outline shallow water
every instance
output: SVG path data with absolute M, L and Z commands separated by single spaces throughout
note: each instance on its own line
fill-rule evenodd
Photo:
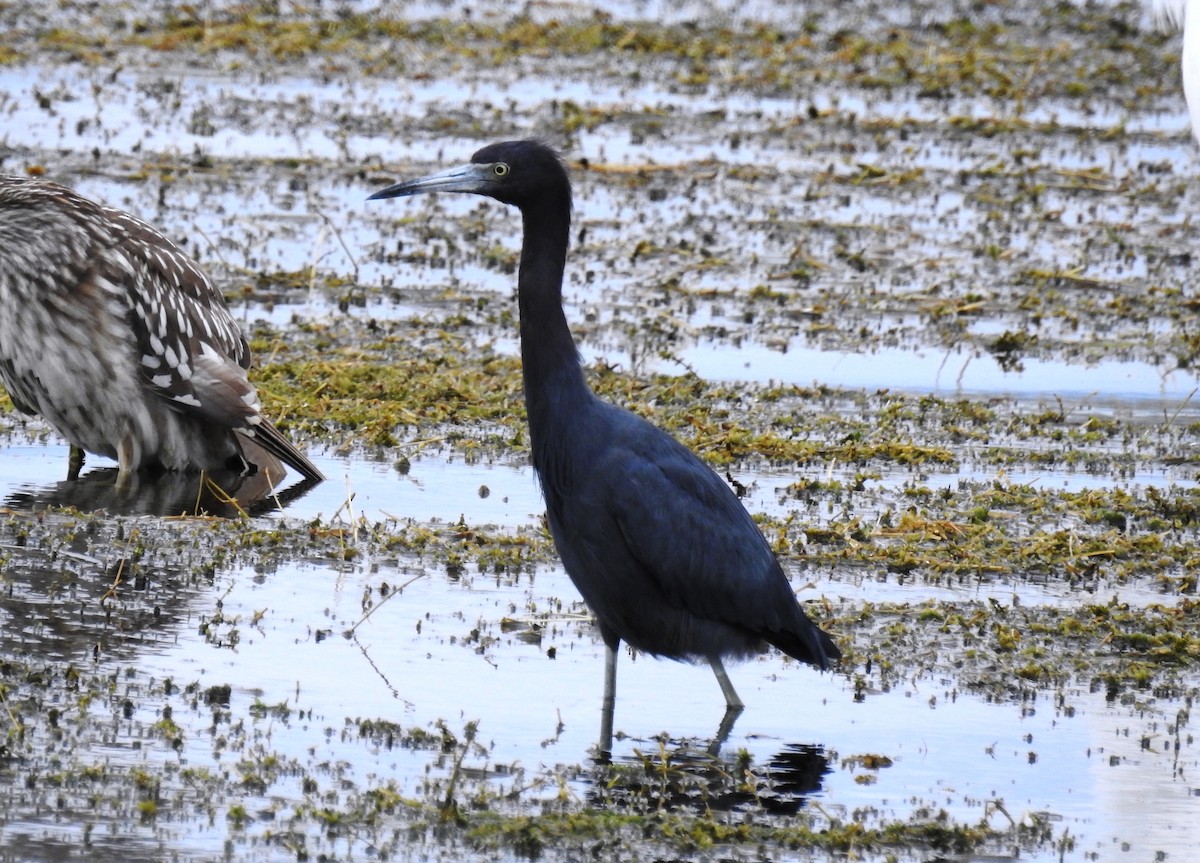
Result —
M 300 758 L 315 744 L 318 758 L 355 761 L 355 772 L 382 771 L 401 781 L 420 782 L 420 763 L 406 766 L 403 753 L 377 760 L 320 734 L 348 716 L 381 717 L 422 726 L 443 718 L 454 727 L 478 719 L 490 766 L 573 764 L 595 741 L 604 650 L 586 626 L 570 620 L 536 646 L 505 636 L 481 652 L 469 633 L 483 621 L 493 623 L 511 605 L 545 607 L 575 595 L 563 572 L 551 568 L 512 587 L 474 576 L 469 586 L 433 572 L 411 583 L 346 641 L 338 635 L 359 620 L 361 590 L 383 579 L 400 581 L 410 570 L 331 580 L 328 573 L 283 570 L 258 584 L 230 579 L 224 612 L 247 616 L 261 607 L 281 610 L 228 656 L 184 642 L 152 661 L 166 673 L 205 684 L 228 684 L 269 704 L 284 702 L 296 710 L 316 709 L 308 732 L 274 742 Z M 900 817 L 922 803 L 968 822 L 983 818 L 983 801 L 1001 799 L 1015 820 L 1034 812 L 1052 812 L 1085 850 L 1103 850 L 1113 839 L 1130 842 L 1140 858 L 1162 851 L 1182 857 L 1200 836 L 1200 825 L 1186 819 L 1200 791 L 1186 779 L 1200 769 L 1200 757 L 1194 744 L 1162 751 L 1173 739 L 1162 730 L 1183 706 L 1165 699 L 1141 709 L 1105 702 L 1104 693 L 1067 691 L 1057 706 L 1051 695 L 1029 704 L 989 704 L 964 692 L 951 699 L 952 680 L 925 680 L 854 703 L 849 681 L 772 657 L 740 665 L 732 675 L 747 706 L 727 744 L 765 761 L 788 744 L 818 744 L 840 757 L 884 752 L 896 761 L 871 785 L 859 785 L 854 770 L 835 764 L 817 800 L 846 812 L 860 806 L 891 808 Z M 626 734 L 615 755 L 657 749 L 651 737 L 668 729 L 672 738 L 711 738 L 723 714 L 722 698 L 708 669 L 622 656 L 615 729 Z M 332 630 L 334 636 L 316 643 L 315 628 Z M 281 667 L 304 667 L 302 679 Z M 1141 749 L 1141 734 L 1150 734 L 1151 746 Z M 549 646 L 557 646 L 557 659 L 546 658 Z
M 267 573 L 235 569 L 221 573 L 209 588 L 176 595 L 175 619 L 130 654 L 101 659 L 101 668 L 136 667 L 136 679 L 171 679 L 198 688 L 231 687 L 225 714 L 174 703 L 173 720 L 184 727 L 184 747 L 176 752 L 139 742 L 139 727 L 156 722 L 163 705 L 143 698 L 127 722 L 116 722 L 109 744 L 90 753 L 114 767 L 147 769 L 163 758 L 185 770 L 232 771 L 253 752 L 224 750 L 213 735 L 232 721 L 246 724 L 275 758 L 313 765 L 338 765 L 336 776 L 317 780 L 328 788 L 385 777 L 413 797 L 429 776 L 429 754 L 404 748 L 382 749 L 358 738 L 348 719 L 368 718 L 431 729 L 441 720 L 455 733 L 474 720 L 486 752 L 469 756 L 465 766 L 492 771 L 492 785 L 516 790 L 527 776 L 580 762 L 596 739 L 603 652 L 562 570 L 553 565 L 515 578 L 468 573 L 452 577 L 403 558 L 342 567 L 286 566 Z M 960 688 L 951 678 L 921 677 L 857 699 L 849 677 L 820 673 L 775 655 L 737 666 L 732 675 L 747 706 L 724 747 L 747 751 L 761 764 L 795 744 L 822 747 L 831 767 L 810 802 L 843 819 L 863 806 L 883 817 L 905 818 L 914 810 L 942 811 L 966 823 L 1049 818 L 1056 837 L 1073 836 L 1077 853 L 1105 856 L 1118 844 L 1138 859 L 1185 859 L 1200 835 L 1195 813 L 1200 755 L 1185 722 L 1170 732 L 1187 707 L 1168 696 L 1109 702 L 1103 692 L 1070 687 L 1017 702 L 991 702 Z M 716 732 L 724 707 L 709 670 L 625 655 L 620 659 L 616 758 L 660 751 L 655 736 L 706 741 Z M 159 842 L 164 829 L 175 832 L 188 860 L 221 854 L 225 836 L 200 821 L 123 827 L 123 838 Z M 47 818 L 29 818 L 0 826 L 6 844 L 71 840 L 77 827 Z M 252 811 L 273 811 L 302 796 L 296 780 L 279 779 L 264 798 L 242 801 Z M 499 622 L 562 606 L 538 639 L 525 639 Z M 385 583 L 405 586 L 363 620 L 363 600 Z M 894 763 L 882 769 L 863 769 L 855 757 L 883 753 Z M 204 620 L 225 620 L 221 638 L 201 635 Z M 533 788 L 520 793 L 527 803 L 558 791 Z M 589 788 L 568 772 L 572 793 L 585 797 Z M 267 820 L 247 828 L 252 835 L 271 829 Z M 1058 859 L 1046 850 L 1021 859 Z

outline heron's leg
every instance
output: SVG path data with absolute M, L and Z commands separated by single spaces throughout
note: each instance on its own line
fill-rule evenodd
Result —
M 137 458 L 137 446 L 132 434 L 127 433 L 120 440 L 117 447 L 118 473 L 116 487 L 123 491 L 128 490 L 133 484 L 134 475 L 138 469 Z
M 729 711 L 735 711 L 739 712 L 744 708 L 744 704 L 738 696 L 728 676 L 719 655 L 712 655 L 708 659 L 726 700 Z
M 615 700 L 617 651 L 620 641 L 609 643 L 606 639 L 604 690 L 602 702 L 602 715 L 599 747 L 601 760 L 606 761 L 610 758 L 612 749 L 612 738 Z
M 81 447 L 71 444 L 69 448 L 68 473 L 67 477 L 68 481 L 74 481 L 78 479 L 80 471 L 85 462 L 85 452 Z

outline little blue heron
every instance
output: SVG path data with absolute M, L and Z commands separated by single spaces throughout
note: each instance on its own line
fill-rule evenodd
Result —
M 118 486 L 127 487 L 140 469 L 262 472 L 279 479 L 284 461 L 308 479 L 321 480 L 321 472 L 262 415 L 257 392 L 248 379 L 250 350 L 222 295 L 193 260 L 152 226 L 127 213 L 99 204 L 53 182 L 0 176 L 0 379 L 18 410 L 42 417 L 72 445 L 71 476 L 77 474 L 85 450 L 118 460 Z
M 1181 74 L 1185 98 L 1189 111 L 1193 135 L 1200 141 L 1200 19 L 1200 0 L 1152 0 L 1152 9 L 1158 23 L 1179 28 L 1183 34 L 1181 50 Z
M 443 190 L 476 193 L 519 208 L 524 222 L 518 281 L 521 355 L 533 464 L 543 490 L 549 527 L 566 570 L 597 619 L 606 650 L 601 752 L 610 751 L 617 650 L 621 641 L 650 654 L 710 664 L 725 696 L 728 722 L 744 707 L 725 671 L 721 657 L 745 658 L 772 644 L 794 657 L 825 670 L 841 654 L 831 639 L 806 617 L 768 543 L 729 486 L 685 446 L 642 418 L 599 399 L 587 385 L 561 303 L 572 203 L 570 179 L 558 154 L 543 142 L 528 140 L 493 144 L 476 152 L 470 163 L 427 177 L 393 185 L 370 196 L 375 200 Z

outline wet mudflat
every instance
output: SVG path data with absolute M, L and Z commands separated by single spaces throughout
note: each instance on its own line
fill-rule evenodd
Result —
M 1137 5 L 1012 3 L 744 4 L 714 12 L 646 4 L 536 6 L 516 18 L 502 5 L 133 8 L 115 4 L 0 7 L 0 170 L 48 175 L 157 223 L 215 274 L 251 333 L 263 403 L 331 479 L 245 515 L 196 516 L 186 480 L 115 496 L 100 458 L 79 483 L 66 483 L 66 446 L 40 423 L 4 412 L 0 474 L 0 860 L 722 859 L 751 860 L 899 859 L 1188 860 L 1200 835 L 1200 768 L 1191 713 L 1200 680 L 1197 314 L 1194 286 L 1200 165 L 1178 85 L 1178 38 L 1154 32 Z M 463 160 L 489 140 L 538 134 L 559 143 L 575 167 L 576 223 L 565 305 L 594 388 L 676 432 L 734 482 L 778 550 L 809 613 L 835 635 L 847 658 L 827 676 L 771 654 L 731 671 L 748 707 L 719 751 L 711 751 L 724 704 L 708 669 L 622 657 L 613 765 L 593 764 L 604 652 L 546 534 L 526 449 L 513 298 L 520 219 L 500 206 L 462 197 L 365 203 L 376 187 Z

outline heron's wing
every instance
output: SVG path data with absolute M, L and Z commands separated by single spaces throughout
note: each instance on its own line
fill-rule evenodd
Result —
M 16 409 L 22 413 L 29 415 L 37 415 L 38 411 L 34 406 L 37 402 L 37 393 L 30 385 L 28 373 L 24 371 L 18 372 L 13 361 L 6 357 L 0 357 L 0 383 L 3 383 L 11 401 Z
M 113 374 L 113 363 L 125 361 L 127 356 L 103 349 L 126 338 L 122 318 L 128 308 L 119 279 L 96 284 L 96 250 L 105 244 L 107 219 L 95 203 L 58 184 L 23 177 L 1 176 L 0 181 L 0 292 L 6 296 L 4 319 L 0 324 L 0 375 L 16 405 L 25 413 L 44 413 L 47 404 L 65 404 L 76 407 L 94 396 L 80 380 L 78 369 L 92 363 L 100 377 Z
M 234 429 L 246 425 L 259 409 L 257 395 L 246 374 L 250 356 L 247 342 L 209 278 L 188 256 L 151 226 L 119 210 L 104 210 L 114 229 L 115 244 L 101 258 L 109 270 L 101 275 L 126 286 L 130 305 L 130 324 L 137 343 L 142 376 L 154 392 L 182 411 L 198 414 L 209 421 Z
M 131 325 L 137 341 L 142 374 L 150 389 L 177 409 L 254 438 L 262 447 L 310 478 L 321 479 L 321 472 L 262 415 L 259 397 L 246 372 L 251 362 L 249 347 L 222 296 L 204 271 L 189 257 L 149 224 L 121 211 L 105 208 L 106 215 L 121 229 L 122 241 L 108 258 L 111 266 L 124 269 L 129 290 Z
M 621 582 L 620 589 L 651 604 L 657 598 L 644 588 L 646 578 L 655 584 L 662 601 L 697 618 L 723 623 L 778 646 L 792 656 L 824 668 L 841 653 L 830 637 L 809 620 L 799 604 L 770 546 L 731 489 L 695 455 L 672 438 L 647 423 L 626 452 L 616 458 L 615 470 L 606 472 L 610 485 L 603 497 L 619 530 L 613 539 L 634 571 L 626 575 L 609 568 L 606 575 Z
M 778 631 L 792 624 L 796 599 L 765 538 L 731 489 L 693 453 L 656 428 L 652 449 L 623 458 L 624 470 L 608 479 L 617 486 L 608 497 L 625 546 L 670 602 L 699 616 L 738 625 L 754 631 Z

